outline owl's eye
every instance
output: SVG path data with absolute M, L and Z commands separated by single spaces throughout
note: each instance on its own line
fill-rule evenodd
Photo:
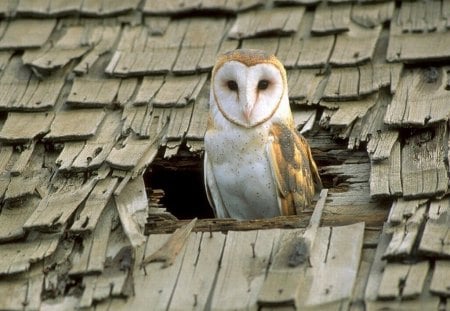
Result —
M 232 80 L 228 80 L 230 81 L 227 81 L 227 87 L 230 88 L 228 89 L 232 91 L 236 91 L 238 90 L 238 86 L 236 82 L 237 81 Z
M 258 90 L 265 90 L 267 89 L 269 85 L 269 81 L 267 80 L 260 80 L 258 83 L 258 87 L 257 85 Z

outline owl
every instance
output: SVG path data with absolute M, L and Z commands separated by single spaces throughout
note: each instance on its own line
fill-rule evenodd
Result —
M 208 126 L 205 137 L 204 178 L 208 198 L 217 218 L 254 219 L 296 214 L 310 204 L 315 192 L 321 185 L 317 167 L 313 159 L 307 142 L 296 130 L 289 104 L 286 72 L 280 61 L 274 56 L 258 50 L 238 49 L 219 56 L 212 72 Z

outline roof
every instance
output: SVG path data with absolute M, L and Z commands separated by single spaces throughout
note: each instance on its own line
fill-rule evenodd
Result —
M 26 310 L 87 308 L 109 310 L 153 307 L 157 309 L 237 309 L 263 307 L 282 307 L 346 309 L 444 310 L 450 295 L 450 225 L 448 189 L 448 123 L 450 92 L 450 0 L 415 1 L 289 0 L 102 1 L 98 0 L 9 0 L 0 2 L 0 293 L 0 310 Z M 140 264 L 162 246 L 173 245 L 168 234 L 183 225 L 160 208 L 161 191 L 149 191 L 142 175 L 157 161 L 176 161 L 187 155 L 200 162 L 207 121 L 210 73 L 217 54 L 239 47 L 263 49 L 276 54 L 287 69 L 290 99 L 295 121 L 310 143 L 329 194 L 319 200 L 321 226 L 311 210 L 302 215 L 265 221 L 199 220 L 192 231 L 177 231 L 184 241 L 172 249 L 171 265 L 163 269 L 160 263 Z

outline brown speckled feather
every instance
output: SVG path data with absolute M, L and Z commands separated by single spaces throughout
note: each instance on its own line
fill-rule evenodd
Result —
M 312 157 L 310 147 L 306 141 L 293 127 L 280 123 L 274 123 L 271 129 L 271 134 L 273 138 L 273 142 L 268 147 L 268 152 L 273 174 L 276 181 L 279 194 L 280 210 L 282 215 L 293 215 L 303 210 L 310 205 L 316 190 L 320 189 L 322 186 L 317 167 Z

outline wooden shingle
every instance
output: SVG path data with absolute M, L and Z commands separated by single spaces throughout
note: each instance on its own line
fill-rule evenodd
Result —
M 351 18 L 354 22 L 362 26 L 367 27 L 374 27 L 382 24 L 391 20 L 393 16 L 395 5 L 394 1 L 385 1 L 387 2 L 365 3 L 354 3 L 352 7 Z
M 50 129 L 50 125 L 52 122 L 54 117 L 54 113 L 50 112 L 29 113 L 27 112 L 20 113 L 10 112 L 7 119 L 0 132 L 0 140 L 12 142 L 25 142 L 30 141 L 38 136 L 46 134 Z
M 257 7 L 263 4 L 263 1 L 259 0 L 249 0 L 245 1 L 231 0 L 227 1 L 219 0 L 198 0 L 186 2 L 179 0 L 167 2 L 163 2 L 151 0 L 146 0 L 143 9 L 144 13 L 155 15 L 170 15 L 183 13 L 200 11 L 205 10 L 206 12 L 211 11 L 237 12 L 246 10 Z
M 56 113 L 55 118 L 51 124 L 50 131 L 45 137 L 45 139 L 52 140 L 82 140 L 94 136 L 98 128 L 105 116 L 105 111 L 101 109 L 75 109 L 77 110 L 63 111 Z
M 291 34 L 297 31 L 303 16 L 305 9 L 302 5 L 297 7 L 281 8 L 277 8 L 270 10 L 254 10 L 239 14 L 235 22 L 229 32 L 228 37 L 235 39 L 247 38 L 271 34 L 286 35 Z
M 324 2 L 321 2 L 316 9 L 314 17 L 314 21 L 311 29 L 312 33 L 317 34 L 321 34 L 338 33 L 350 30 L 349 29 L 350 20 L 351 4 L 328 4 Z
M 115 99 L 119 90 L 120 83 L 120 79 L 101 79 L 79 78 L 75 78 L 72 88 L 67 99 L 67 105 L 79 107 L 98 107 L 111 106 L 115 101 Z
M 349 23 L 349 30 L 336 36 L 336 41 L 333 52 L 330 59 L 330 63 L 333 65 L 344 65 L 359 64 L 368 61 L 372 59 L 376 44 L 381 31 L 381 26 L 377 26 L 371 29 L 366 28 L 353 23 Z
M 43 20 L 41 19 L 17 19 L 9 22 L 5 32 L 0 40 L 0 49 L 14 49 L 33 48 L 40 47 L 45 44 L 56 25 L 56 20 L 52 19 Z
M 447 191 L 448 185 L 447 169 L 445 163 L 445 154 L 443 141 L 447 142 L 446 131 L 447 128 L 446 123 L 441 123 L 433 129 L 425 130 L 407 138 L 405 144 L 402 149 L 402 161 L 401 172 L 404 197 L 420 197 L 443 194 Z
M 418 126 L 422 126 L 448 119 L 449 108 L 447 102 L 450 97 L 450 93 L 445 89 L 447 72 L 441 67 L 430 67 L 428 68 L 420 68 L 409 70 L 405 70 L 402 76 L 396 93 L 386 112 L 385 121 L 387 124 L 399 126 L 403 125 Z

